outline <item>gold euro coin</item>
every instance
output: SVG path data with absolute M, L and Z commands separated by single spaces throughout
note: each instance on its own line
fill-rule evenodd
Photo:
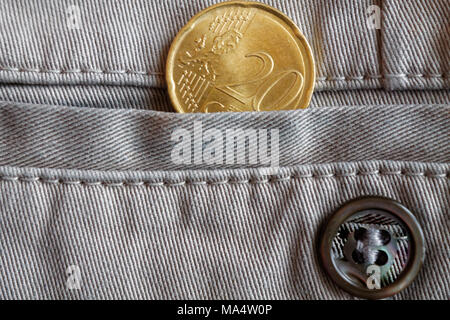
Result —
M 241 1 L 230 1 L 211 6 L 198 14 L 181 30 L 174 40 L 169 52 L 166 68 L 166 79 L 171 100 L 177 112 L 228 112 L 284 110 L 306 108 L 310 102 L 315 82 L 315 66 L 311 50 L 305 38 L 293 21 L 281 12 L 267 5 L 255 2 Z

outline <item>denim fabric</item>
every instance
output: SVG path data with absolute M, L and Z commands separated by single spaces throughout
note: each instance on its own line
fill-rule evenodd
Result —
M 167 51 L 175 34 L 196 12 L 218 1 L 125 1 L 50 1 L 5 0 L 0 2 L 0 200 L 0 299 L 229 299 L 354 299 L 335 285 L 320 268 L 316 248 L 324 221 L 347 201 L 363 196 L 385 196 L 399 201 L 412 211 L 425 231 L 426 261 L 416 281 L 393 299 L 450 299 L 449 219 L 450 209 L 450 117 L 448 27 L 449 8 L 447 0 L 426 1 L 272 0 L 262 1 L 280 9 L 294 20 L 311 44 L 317 65 L 317 87 L 310 109 L 280 112 L 203 114 L 175 114 L 165 91 L 163 73 Z M 176 164 L 171 157 L 173 133 L 179 129 L 191 130 L 197 121 L 206 129 L 279 129 L 279 168 L 272 172 L 257 164 L 208 165 L 204 163 Z M 367 8 L 376 4 L 381 10 L 381 29 L 367 29 Z M 69 29 L 67 23 L 69 5 L 78 5 L 81 15 L 81 29 Z M 73 266 L 80 270 L 80 289 L 68 286 Z M 244 152 L 248 145 L 239 146 L 237 152 Z
M 449 131 L 450 105 L 433 105 L 325 107 L 281 112 L 197 114 L 176 114 L 148 111 L 99 109 L 0 103 L 0 137 L 2 144 L 0 151 L 0 164 L 13 166 L 115 171 L 120 170 L 163 170 L 216 169 L 254 167 L 266 168 L 268 163 L 262 162 L 226 163 L 224 156 L 221 164 L 196 163 L 193 158 L 195 153 L 202 154 L 206 146 L 207 137 L 202 145 L 192 143 L 190 163 L 177 164 L 172 157 L 172 152 L 179 143 L 171 138 L 177 130 L 187 130 L 192 140 L 196 124 L 200 124 L 204 132 L 210 129 L 217 129 L 225 138 L 226 130 L 253 129 L 278 130 L 279 138 L 278 150 L 280 166 L 291 166 L 303 164 L 382 160 L 412 161 L 446 163 L 450 156 Z M 250 147 L 244 143 L 238 143 L 236 153 L 250 153 Z M 271 143 L 267 143 L 268 156 L 272 150 Z
M 260 176 L 259 172 L 251 169 L 222 171 L 162 172 L 96 172 L 38 169 L 0 168 L 1 260 L 2 265 L 0 282 L 1 298 L 104 299 L 194 299 L 320 299 L 353 298 L 334 285 L 319 267 L 316 244 L 321 224 L 346 201 L 365 195 L 385 196 L 398 200 L 413 211 L 424 229 L 428 256 L 417 280 L 395 299 L 449 299 L 449 279 L 443 275 L 450 269 L 448 255 L 449 164 L 365 161 L 357 163 L 310 165 L 283 168 L 275 177 Z M 72 265 L 79 265 L 81 276 L 80 290 L 68 290 L 66 269 Z
M 17 0 L 5 0 L 0 3 L 0 51 L 5 53 L 0 58 L 0 79 L 5 82 L 15 83 L 54 84 L 104 84 L 150 86 L 164 87 L 164 63 L 171 41 L 183 25 L 194 15 L 219 0 L 169 0 L 165 1 L 147 0 L 126 1 L 90 0 L 37 1 Z M 449 9 L 448 1 L 401 0 L 341 0 L 337 1 L 321 0 L 264 0 L 263 2 L 273 6 L 288 14 L 303 32 L 311 45 L 318 69 L 316 90 L 396 88 L 411 89 L 424 88 L 449 89 L 448 60 Z M 377 5 L 381 10 L 381 29 L 369 29 L 367 23 L 372 5 Z M 77 5 L 80 12 L 80 29 L 70 29 L 68 9 L 71 5 Z

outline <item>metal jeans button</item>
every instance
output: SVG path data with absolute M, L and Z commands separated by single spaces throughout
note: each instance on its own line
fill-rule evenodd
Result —
M 415 217 L 405 206 L 393 200 L 379 197 L 366 197 L 351 201 L 335 212 L 328 222 L 321 237 L 319 252 L 324 268 L 329 275 L 341 288 L 355 296 L 368 299 L 381 299 L 394 295 L 402 290 L 410 284 L 418 274 L 424 259 L 425 253 L 423 233 L 419 224 Z

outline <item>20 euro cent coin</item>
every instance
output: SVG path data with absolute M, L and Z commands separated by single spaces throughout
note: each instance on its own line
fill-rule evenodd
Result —
M 244 1 L 230 1 L 211 6 L 198 14 L 181 30 L 172 43 L 168 56 L 166 68 L 166 78 L 169 95 L 175 109 L 180 112 L 214 112 L 267 111 L 306 108 L 310 101 L 314 88 L 315 80 L 315 66 L 312 52 L 305 38 L 293 21 L 276 9 L 261 3 Z

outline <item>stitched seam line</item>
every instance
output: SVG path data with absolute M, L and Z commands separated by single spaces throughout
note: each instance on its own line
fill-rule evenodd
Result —
M 385 75 L 372 75 L 350 76 L 338 76 L 320 77 L 316 77 L 316 80 L 321 81 L 349 81 L 362 80 L 391 79 L 412 78 L 437 79 L 441 78 L 444 79 L 448 79 L 448 74 L 387 74 Z
M 120 74 L 143 75 L 163 75 L 162 72 L 145 71 L 131 70 L 128 69 L 124 70 L 113 70 L 91 69 L 51 69 L 29 68 L 4 67 L 0 67 L 0 71 L 19 72 L 23 73 L 27 72 L 34 73 L 44 73 L 63 74 L 87 74 L 91 73 L 96 74 Z M 448 77 L 447 72 L 442 74 L 397 74 L 375 75 L 357 75 L 337 76 L 317 77 L 317 81 L 341 81 L 362 80 L 398 78 L 442 78 L 447 79 Z
M 90 69 L 66 69 L 68 70 L 60 69 L 50 69 L 28 68 L 1 67 L 0 66 L 0 71 L 19 72 L 23 73 L 27 72 L 34 73 L 44 73 L 65 74 L 87 74 L 91 73 L 98 74 L 127 74 L 148 75 L 163 75 L 163 72 L 142 71 L 132 70 L 112 70 Z
M 144 181 L 123 181 L 117 182 L 99 181 L 52 179 L 39 176 L 0 176 L 0 181 L 19 182 L 34 182 L 50 184 L 54 184 L 92 186 L 119 187 L 136 187 L 140 186 L 149 187 L 171 187 L 193 185 L 204 185 L 249 184 L 267 184 L 285 182 L 298 179 L 308 179 L 343 178 L 363 176 L 396 176 L 421 178 L 450 179 L 450 172 L 444 173 L 419 172 L 399 171 L 384 171 L 377 170 L 373 171 L 363 171 L 343 173 L 316 174 L 312 173 L 308 174 L 295 174 L 283 177 L 271 176 L 264 179 L 259 179 L 255 178 L 240 180 L 229 178 L 225 180 L 218 181 L 210 180 L 197 181 L 185 180 L 176 182 L 174 181 L 162 181 L 158 182 Z

